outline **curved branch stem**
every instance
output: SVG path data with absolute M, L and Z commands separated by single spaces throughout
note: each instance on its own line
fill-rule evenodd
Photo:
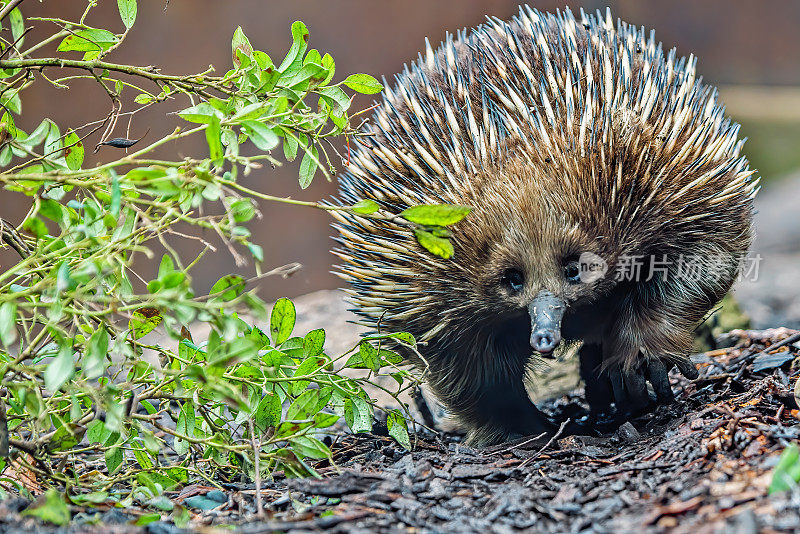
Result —
M 152 66 L 143 67 L 112 63 L 100 60 L 92 60 L 88 61 L 57 58 L 36 58 L 32 59 L 16 59 L 0 61 L 0 69 L 39 68 L 49 67 L 82 69 L 90 71 L 94 69 L 103 69 L 146 78 L 155 81 L 176 82 L 206 86 L 211 82 L 220 82 L 223 78 L 197 74 L 178 76 L 180 75 L 167 75 L 159 73 L 157 68 Z M 200 75 L 205 79 L 201 82 L 195 79 Z
M 12 11 L 21 4 L 25 0 L 10 0 L 0 11 L 0 22 Z

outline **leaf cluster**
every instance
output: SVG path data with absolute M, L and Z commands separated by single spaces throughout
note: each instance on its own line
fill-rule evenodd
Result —
M 317 463 L 333 461 L 322 437 L 335 431 L 370 432 L 377 406 L 368 392 L 378 388 L 395 397 L 416 383 L 393 347 L 416 350 L 410 334 L 383 334 L 365 339 L 343 355 L 327 354 L 323 329 L 294 336 L 295 308 L 283 298 L 270 309 L 251 287 L 266 276 L 289 276 L 298 265 L 265 268 L 264 250 L 250 239 L 249 223 L 260 215 L 258 202 L 264 200 L 328 209 L 354 210 L 367 217 L 390 218 L 367 201 L 358 207 L 336 207 L 272 196 L 239 184 L 239 178 L 266 163 L 281 164 L 271 151 L 281 149 L 283 161 L 300 157 L 299 186 L 308 187 L 317 171 L 332 175 L 331 140 L 361 136 L 347 90 L 376 94 L 383 86 L 366 74 L 351 75 L 336 83 L 333 57 L 308 48 L 308 30 L 300 21 L 292 25 L 292 45 L 279 63 L 254 47 L 240 27 L 232 37 L 232 67 L 224 74 L 169 75 L 148 67 L 110 63 L 105 58 L 124 42 L 137 17 L 136 0 L 118 0 L 123 33 L 90 26 L 91 0 L 80 19 L 38 18 L 57 30 L 29 48 L 22 47 L 28 22 L 16 8 L 8 18 L 14 40 L 0 41 L 0 186 L 30 207 L 21 222 L 0 221 L 3 245 L 13 248 L 21 258 L 0 274 L 0 404 L 5 413 L 0 430 L 0 444 L 7 440 L 10 450 L 0 450 L 0 472 L 11 463 L 67 490 L 65 497 L 49 493 L 36 515 L 63 524 L 64 504 L 130 503 L 135 498 L 163 511 L 163 492 L 191 481 L 255 478 L 281 468 L 289 476 L 315 476 Z M 65 128 L 44 117 L 30 133 L 16 126 L 26 88 L 39 81 L 67 89 L 74 79 L 91 79 L 105 90 L 111 110 L 105 118 Z M 202 236 L 217 235 L 239 265 L 253 264 L 255 272 L 249 279 L 237 273 L 223 275 L 207 294 L 196 294 L 191 270 L 218 248 Z M 137 113 L 150 106 L 163 106 L 179 123 L 172 133 L 142 146 L 129 136 L 111 138 L 122 116 L 138 130 Z M 205 137 L 208 152 L 170 161 L 152 158 L 154 149 L 190 135 Z M 455 218 L 448 210 L 432 208 L 407 212 L 405 220 L 422 231 L 443 227 Z M 399 410 L 387 410 L 388 431 L 403 447 L 411 447 L 407 419 Z M 165 250 L 156 273 L 142 272 L 137 259 L 154 256 L 156 247 Z M 193 239 L 201 252 L 185 258 L 175 250 L 172 242 Z M 103 159 L 87 166 L 86 145 L 91 137 Z M 194 343 L 191 332 L 204 322 L 210 332 L 206 341 Z M 41 57 L 36 53 L 49 43 L 58 43 L 55 57 Z

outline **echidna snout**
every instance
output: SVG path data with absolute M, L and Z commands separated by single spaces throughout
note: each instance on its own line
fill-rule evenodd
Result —
M 531 320 L 531 332 L 530 343 L 533 350 L 548 356 L 559 344 L 561 340 L 561 323 L 566 307 L 566 301 L 543 289 L 528 306 L 528 310 Z

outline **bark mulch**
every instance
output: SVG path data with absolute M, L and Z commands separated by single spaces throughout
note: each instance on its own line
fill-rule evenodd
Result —
M 761 331 L 732 331 L 724 340 L 730 347 L 694 356 L 701 378 L 690 382 L 674 373 L 671 377 L 678 402 L 625 424 L 609 435 L 559 437 L 543 450 L 541 442 L 524 439 L 482 451 L 460 445 L 458 436 L 419 434 L 410 453 L 384 435 L 343 436 L 332 446 L 336 466 L 318 466 L 323 479 L 286 479 L 279 473 L 259 490 L 266 508 L 263 517 L 255 516 L 253 484 L 227 484 L 220 489 L 194 485 L 167 496 L 186 505 L 189 497 L 203 495 L 220 500 L 214 510 L 193 510 L 192 528 L 210 532 L 228 531 L 226 524 L 245 534 L 273 532 L 593 532 L 800 532 L 800 489 L 768 496 L 772 472 L 784 447 L 800 438 L 800 414 L 794 388 L 800 369 L 792 364 L 800 354 L 800 335 L 786 328 Z M 74 512 L 72 525 L 62 532 L 113 532 L 142 531 L 128 523 L 146 511 L 112 509 L 98 514 Z M 17 514 L 28 503 L 20 498 L 0 502 L 0 532 L 49 530 L 40 522 Z M 545 403 L 544 410 L 573 418 L 581 416 L 581 391 Z M 165 519 L 143 528 L 158 534 L 182 531 Z

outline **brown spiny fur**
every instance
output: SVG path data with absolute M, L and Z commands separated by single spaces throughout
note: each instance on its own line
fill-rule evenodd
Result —
M 694 327 L 730 287 L 750 243 L 751 202 L 757 188 L 737 140 L 738 126 L 725 118 L 714 89 L 695 80 L 694 61 L 663 52 L 653 36 L 599 13 L 575 19 L 570 11 L 551 15 L 524 8 L 511 23 L 490 18 L 486 24 L 447 40 L 435 53 L 430 48 L 387 89 L 373 121 L 369 148 L 359 150 L 341 183 L 341 205 L 366 198 L 376 200 L 387 213 L 398 213 L 411 205 L 448 203 L 472 206 L 474 211 L 453 227 L 454 258 L 445 261 L 420 248 L 408 226 L 339 211 L 341 273 L 352 284 L 351 299 L 368 324 L 380 323 L 386 331 L 408 331 L 427 344 L 420 347 L 433 391 L 471 430 L 471 443 L 481 445 L 549 428 L 528 399 L 522 380 L 533 356 L 526 305 L 543 289 L 564 299 L 569 307 L 562 324 L 563 337 L 602 347 L 603 365 L 633 368 L 650 359 L 675 360 L 686 357 Z M 614 281 L 621 256 L 651 256 L 671 259 L 701 257 L 719 268 L 694 281 L 677 276 L 675 262 L 666 277 L 636 282 Z M 592 283 L 568 284 L 563 275 L 564 260 L 586 251 L 595 253 L 611 266 L 605 277 Z M 503 274 L 511 268 L 525 274 L 524 288 L 515 294 L 503 285 Z

